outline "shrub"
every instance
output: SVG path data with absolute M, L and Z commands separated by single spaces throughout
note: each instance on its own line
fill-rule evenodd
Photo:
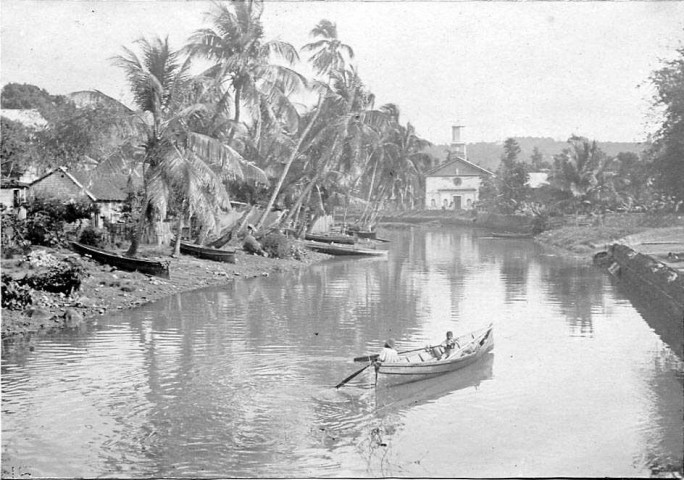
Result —
M 2 308 L 7 308 L 11 310 L 23 310 L 32 304 L 32 298 L 30 292 L 30 288 L 26 285 L 21 284 L 8 275 L 2 273 L 1 278 L 1 286 Z
M 4 258 L 11 258 L 16 254 L 26 254 L 30 249 L 31 242 L 26 239 L 26 221 L 18 218 L 16 214 L 7 210 L 3 210 L 0 218 L 1 244 L 2 254 Z
M 79 242 L 83 244 L 97 247 L 101 245 L 105 236 L 103 231 L 92 226 L 89 226 L 84 229 L 79 238 Z
M 80 289 L 81 284 L 85 274 L 85 268 L 80 263 L 64 262 L 50 267 L 46 271 L 39 274 L 25 278 L 25 284 L 34 289 L 57 293 L 62 293 L 66 295 L 70 295 L 74 292 Z
M 278 233 L 272 233 L 265 236 L 261 241 L 263 250 L 268 253 L 269 257 L 282 258 L 288 258 L 291 253 L 291 242 L 285 235 Z

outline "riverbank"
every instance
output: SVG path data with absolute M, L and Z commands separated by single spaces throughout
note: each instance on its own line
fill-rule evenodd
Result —
M 177 258 L 170 258 L 171 247 L 142 246 L 139 254 L 143 258 L 170 260 L 170 278 L 166 279 L 133 272 L 121 271 L 86 258 L 66 249 L 55 249 L 36 247 L 32 251 L 42 251 L 58 260 L 74 258 L 83 265 L 86 274 L 79 290 L 70 296 L 35 290 L 31 292 L 33 303 L 27 310 L 16 310 L 2 309 L 2 333 L 3 347 L 6 341 L 28 343 L 35 337 L 58 329 L 79 327 L 108 312 L 128 309 L 178 293 L 189 291 L 204 287 L 228 284 L 238 279 L 266 276 L 279 272 L 291 271 L 330 258 L 330 256 L 298 248 L 298 258 L 279 259 L 250 255 L 238 250 L 235 264 L 216 262 L 183 255 Z M 15 277 L 25 275 L 35 268 L 23 259 L 2 259 L 2 273 Z

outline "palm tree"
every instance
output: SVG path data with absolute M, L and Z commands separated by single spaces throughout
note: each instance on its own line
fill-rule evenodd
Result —
M 231 90 L 233 94 L 233 125 L 238 124 L 241 120 L 242 105 L 247 105 L 252 118 L 258 123 L 264 115 L 273 117 L 278 115 L 290 121 L 298 116 L 287 96 L 305 84 L 304 78 L 289 67 L 270 62 L 274 56 L 284 60 L 290 66 L 299 59 L 296 49 L 288 43 L 280 41 L 263 42 L 263 27 L 261 21 L 263 10 L 263 0 L 232 0 L 226 4 L 214 3 L 214 9 L 206 14 L 212 26 L 198 30 L 190 37 L 186 50 L 193 56 L 210 60 L 215 64 L 204 74 L 214 79 L 220 84 L 227 83 L 230 89 L 224 89 L 224 95 L 228 96 Z
M 342 44 L 338 38 L 336 25 L 328 20 L 322 20 L 312 29 L 311 35 L 317 40 L 302 47 L 302 51 L 314 52 L 309 59 L 318 75 L 326 77 L 327 85 L 321 81 L 315 82 L 313 86 L 318 95 L 318 101 L 306 126 L 299 130 L 298 139 L 282 171 L 276 186 L 272 193 L 265 211 L 257 225 L 257 229 L 262 226 L 282 187 L 293 162 L 300 154 L 300 150 L 304 144 L 305 138 L 310 144 L 315 137 L 310 134 L 325 107 L 325 103 L 330 92 L 330 88 L 334 75 L 343 72 L 349 63 L 345 58 L 345 53 L 350 62 L 353 58 L 353 50 L 348 45 Z
M 354 57 L 354 53 L 351 47 L 341 42 L 338 37 L 336 24 L 329 21 L 323 18 L 310 32 L 311 36 L 317 39 L 313 42 L 305 45 L 301 49 L 306 52 L 313 52 L 309 60 L 318 75 L 324 75 L 328 76 L 332 73 L 342 71 L 350 64 Z
M 363 224 L 370 224 L 384 201 L 391 197 L 397 199 L 400 206 L 405 207 L 408 200 L 410 207 L 414 204 L 421 187 L 422 172 L 429 167 L 431 157 L 422 151 L 431 143 L 418 136 L 413 126 L 409 123 L 405 126 L 399 122 L 400 110 L 395 104 L 387 104 L 380 108 L 391 121 L 383 133 L 383 137 L 379 151 L 373 159 L 373 169 L 374 173 L 371 177 L 374 181 L 377 177 L 377 185 L 369 185 L 370 191 L 374 192 L 373 210 L 366 209 L 361 220 Z
M 264 173 L 243 159 L 240 154 L 214 136 L 203 133 L 201 127 L 221 116 L 215 112 L 221 109 L 221 103 L 211 102 L 212 97 L 205 94 L 204 84 L 189 74 L 189 60 L 181 61 L 180 52 L 171 49 L 167 39 L 156 38 L 150 41 L 143 39 L 136 42 L 141 52 L 140 56 L 126 47 L 123 54 L 113 60 L 126 74 L 137 110 L 125 109 L 117 120 L 135 126 L 138 132 L 134 139 L 142 148 L 143 187 L 144 193 L 139 220 L 127 254 L 132 256 L 136 254 L 146 223 L 155 215 L 164 219 L 169 204 L 175 202 L 182 212 L 179 220 L 194 214 L 203 225 L 210 227 L 215 225 L 215 213 L 222 209 L 230 209 L 229 197 L 223 183 L 227 174 L 243 178 L 246 171 L 253 175 L 260 175 L 266 181 Z M 100 92 L 77 92 L 74 97 L 93 103 L 119 103 Z
M 575 209 L 578 214 L 581 205 L 594 206 L 613 190 L 611 166 L 612 159 L 607 157 L 600 149 L 595 141 L 591 142 L 585 138 L 573 135 L 568 141 L 570 147 L 563 150 L 561 154 L 555 156 L 553 168 L 549 179 L 552 187 L 561 192 Z

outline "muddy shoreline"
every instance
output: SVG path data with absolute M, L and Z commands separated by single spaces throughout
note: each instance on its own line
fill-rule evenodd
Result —
M 69 297 L 63 295 L 37 291 L 32 291 L 33 305 L 25 310 L 2 309 L 2 350 L 13 346 L 29 346 L 32 340 L 45 334 L 67 328 L 80 328 L 108 312 L 126 310 L 175 294 L 210 286 L 226 285 L 240 279 L 271 275 L 280 272 L 291 271 L 332 258 L 327 255 L 301 249 L 300 259 L 279 259 L 250 255 L 238 249 L 235 264 L 216 262 L 183 255 L 177 258 L 170 258 L 171 247 L 145 247 L 141 249 L 140 256 L 144 258 L 161 258 L 170 261 L 170 278 L 166 279 L 134 272 L 122 271 L 80 256 L 70 250 L 34 247 L 33 251 L 42 250 L 61 260 L 71 256 L 80 258 L 87 272 L 80 289 Z M 2 260 L 2 271 L 11 275 L 25 275 L 31 268 L 20 259 Z

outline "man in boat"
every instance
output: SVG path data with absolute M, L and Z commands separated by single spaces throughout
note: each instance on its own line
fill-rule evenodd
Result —
M 255 233 L 255 228 L 251 223 L 247 227 L 247 234 L 243 241 L 243 248 L 247 253 L 265 256 L 267 256 L 260 243 L 256 239 L 254 235 Z
M 443 352 L 438 358 L 438 360 L 442 360 L 448 358 L 452 354 L 454 349 L 456 345 L 456 341 L 453 337 L 453 331 L 447 331 L 445 340 L 439 345 L 442 347 Z
M 398 354 L 395 348 L 395 340 L 391 338 L 385 341 L 384 348 L 383 348 L 375 362 L 376 366 L 379 366 L 379 364 L 386 363 L 398 362 L 399 360 Z

